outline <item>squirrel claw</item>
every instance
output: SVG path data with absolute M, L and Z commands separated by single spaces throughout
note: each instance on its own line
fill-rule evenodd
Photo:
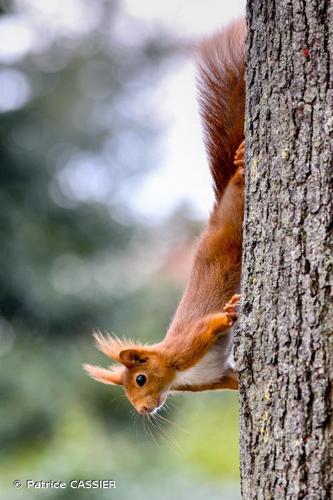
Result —
M 228 316 L 232 322 L 233 323 L 237 322 L 238 316 L 238 312 L 240 300 L 241 296 L 238 294 L 236 294 L 232 296 L 232 297 L 226 304 L 223 309 L 223 310 Z
M 234 158 L 234 165 L 237 166 L 243 166 L 244 168 L 245 161 L 244 163 L 245 145 L 245 141 L 243 141 L 240 145 L 236 151 Z
M 245 147 L 245 141 L 243 141 L 238 148 L 234 156 L 234 164 L 237 168 L 234 175 L 234 181 L 237 185 L 242 186 L 244 182 L 244 171 L 245 163 L 244 159 Z
M 245 140 L 243 140 L 237 149 L 235 155 L 235 160 L 239 159 L 244 158 L 245 146 Z

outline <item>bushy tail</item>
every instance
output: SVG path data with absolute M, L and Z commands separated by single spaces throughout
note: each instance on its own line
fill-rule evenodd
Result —
M 245 41 L 246 29 L 244 20 L 238 20 L 230 25 L 225 29 L 203 42 L 200 48 L 200 55 L 198 64 L 199 76 L 198 80 L 200 111 L 202 116 L 206 147 L 208 154 L 210 166 L 214 182 L 214 188 L 217 200 L 221 198 L 227 183 L 234 171 L 233 158 L 237 148 L 244 138 L 245 86 L 244 76 L 245 72 Z

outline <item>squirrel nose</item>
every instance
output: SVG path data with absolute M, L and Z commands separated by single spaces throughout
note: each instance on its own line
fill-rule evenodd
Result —
M 153 411 L 153 408 L 149 408 L 145 406 L 144 406 L 140 408 L 139 413 L 144 414 L 145 414 L 149 413 Z

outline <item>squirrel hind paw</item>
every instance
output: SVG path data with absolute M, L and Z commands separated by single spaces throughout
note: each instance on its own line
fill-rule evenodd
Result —
M 226 304 L 223 309 L 224 312 L 227 313 L 232 320 L 236 321 L 238 317 L 238 313 L 240 301 L 241 296 L 238 294 L 236 294 L 232 296 L 232 297 Z
M 245 141 L 242 141 L 242 142 L 237 149 L 235 154 L 234 157 L 234 163 L 237 164 L 235 163 L 242 160 L 244 164 L 245 145 Z
M 243 188 L 244 184 L 244 176 L 245 172 L 244 170 L 244 166 L 240 164 L 241 165 L 238 165 L 234 175 L 232 179 L 232 183 L 233 181 L 235 185 L 241 188 Z M 236 165 L 236 162 L 235 163 Z
M 235 173 L 233 177 L 233 179 L 236 185 L 242 187 L 244 184 L 244 173 L 245 163 L 244 159 L 245 147 L 245 141 L 243 141 L 239 146 L 234 156 L 234 165 L 237 167 Z

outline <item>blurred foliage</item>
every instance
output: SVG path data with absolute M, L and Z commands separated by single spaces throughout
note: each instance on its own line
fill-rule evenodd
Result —
M 154 87 L 181 51 L 171 35 L 160 31 L 146 33 L 138 22 L 127 18 L 119 2 L 103 0 L 78 0 L 74 2 L 90 20 L 90 28 L 75 31 L 51 29 L 47 22 L 43 24 L 27 1 L 13 2 L 0 2 L 0 34 L 3 19 L 24 21 L 35 28 L 37 43 L 25 54 L 3 64 L 0 70 L 0 82 L 9 81 L 7 110 L 5 97 L 0 98 L 0 235 L 2 243 L 0 247 L 0 398 L 1 404 L 0 439 L 1 499 L 34 499 L 41 496 L 53 499 L 100 499 L 113 497 L 119 499 L 157 497 L 161 499 L 173 498 L 176 490 L 178 499 L 224 498 L 230 500 L 239 498 L 237 488 L 231 483 L 238 478 L 237 423 L 237 396 L 232 394 L 188 395 L 172 399 L 162 426 L 147 429 L 139 418 L 131 415 L 129 405 L 121 390 L 100 385 L 87 378 L 81 368 L 81 362 L 106 363 L 92 344 L 91 329 L 103 328 L 146 341 L 155 341 L 163 336 L 181 293 L 181 283 L 173 280 L 163 268 L 172 247 L 191 243 L 200 228 L 182 206 L 169 221 L 154 226 L 139 221 L 126 204 L 134 186 L 156 165 L 162 128 L 154 108 Z M 111 478 L 117 481 L 116 493 L 109 490 L 15 490 L 10 483 L 20 478 L 69 480 L 75 478 Z M 129 43 L 129 32 L 136 42 Z
M 0 310 L 3 317 L 20 324 L 23 329 L 37 328 L 45 333 L 78 333 L 84 324 L 95 324 L 97 318 L 107 310 L 109 321 L 115 306 L 103 289 L 93 301 L 84 291 L 95 287 L 84 268 L 98 266 L 98 261 L 107 266 L 106 255 L 121 255 L 133 246 L 144 230 L 136 225 L 126 211 L 122 193 L 129 183 L 137 182 L 152 165 L 154 149 L 152 145 L 159 128 L 150 108 L 148 99 L 142 100 L 159 75 L 160 67 L 174 50 L 170 41 L 163 37 L 145 38 L 139 43 L 128 47 L 117 40 L 109 30 L 119 15 L 117 2 L 95 2 L 103 11 L 99 18 L 99 25 L 89 35 L 74 39 L 65 34 L 52 41 L 43 52 L 29 54 L 15 66 L 15 73 L 9 73 L 13 80 L 8 82 L 15 87 L 17 76 L 22 77 L 29 87 L 30 98 L 24 107 L 1 115 L 0 124 L 0 200 L 2 207 L 0 218 L 1 257 L 0 284 Z M 95 276 L 102 274 L 105 282 L 108 273 L 94 269 Z

